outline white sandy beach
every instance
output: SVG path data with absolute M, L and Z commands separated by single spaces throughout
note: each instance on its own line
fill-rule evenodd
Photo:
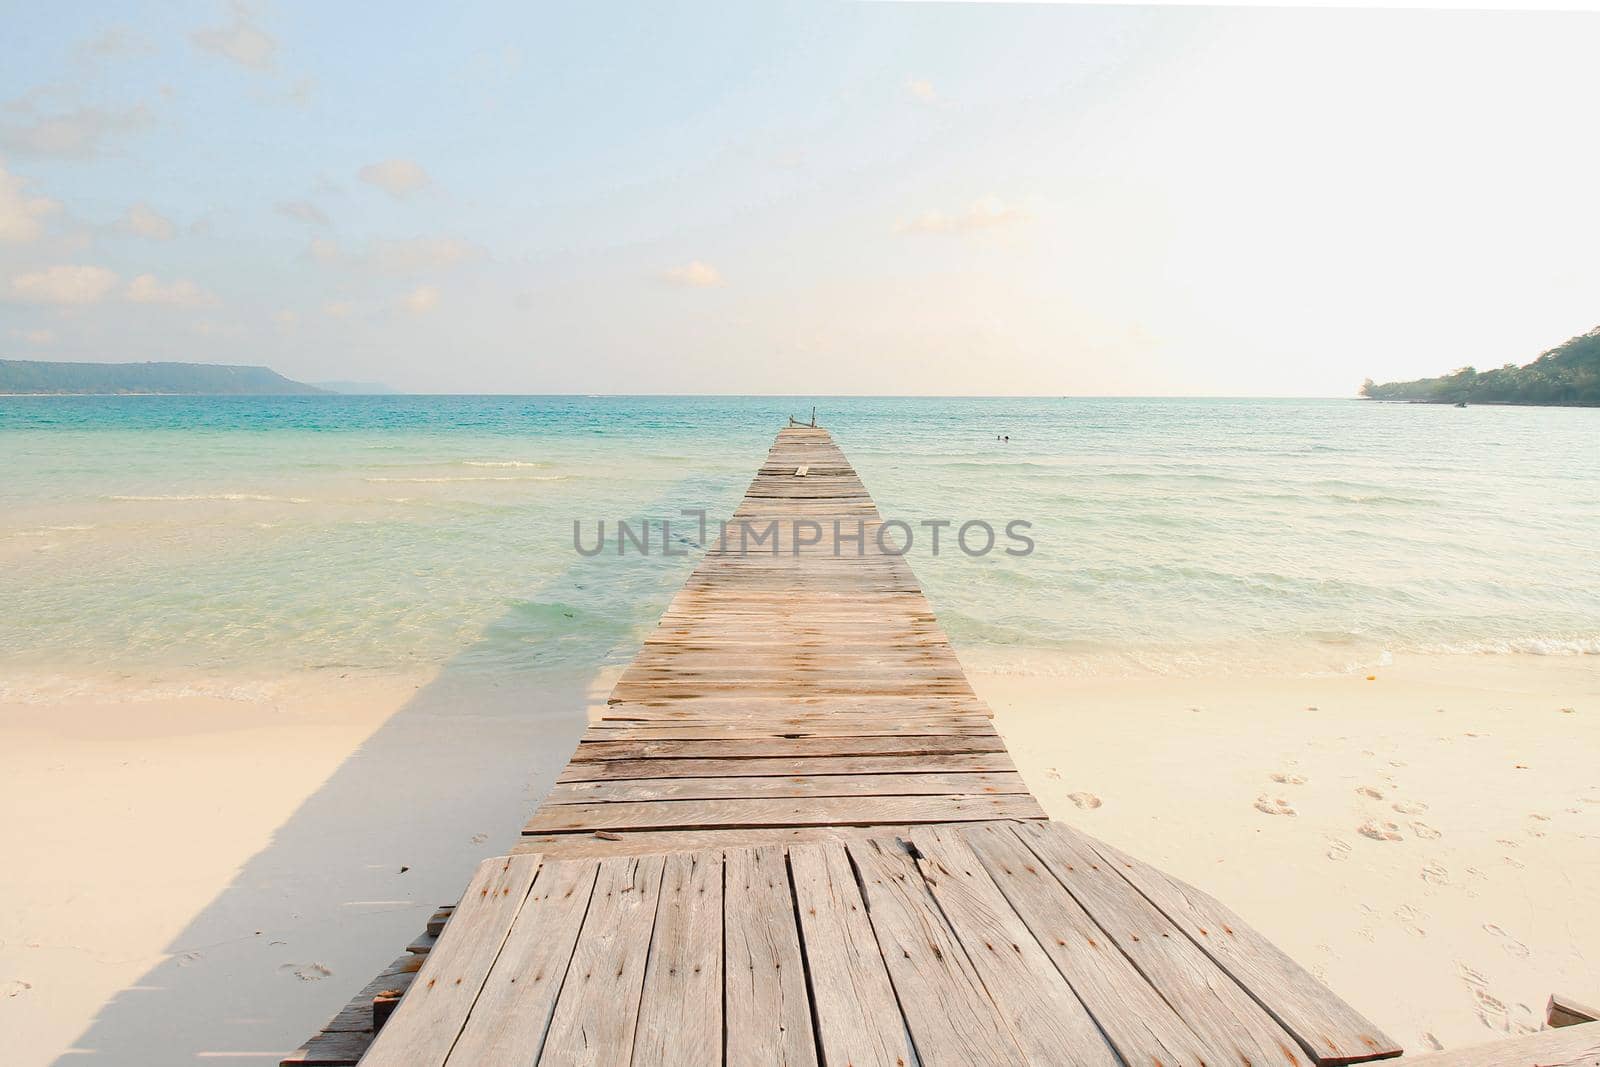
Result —
M 1183 679 L 1079 685 L 1032 677 L 974 676 L 1025 778 L 1050 813 L 1167 870 L 1222 899 L 1393 1036 L 1409 1052 L 1470 1044 L 1541 1027 L 1546 997 L 1554 991 L 1593 1001 L 1600 988 L 1600 748 L 1600 664 L 1595 657 L 1482 656 L 1402 659 L 1367 676 L 1199 681 Z
M 135 703 L 106 690 L 0 707 L 0 855 L 0 1023 L 14 1067 L 84 1060 L 124 1066 L 202 1061 L 275 1063 L 406 945 L 434 905 L 454 899 L 474 860 L 506 847 L 575 742 L 587 698 L 583 686 L 485 695 L 437 679 L 313 676 L 203 694 L 145 688 Z M 1217 894 L 1414 1052 L 1537 1027 L 1545 996 L 1554 990 L 1593 1000 L 1600 981 L 1600 802 L 1592 764 L 1600 746 L 1600 664 L 1591 657 L 1412 658 L 1365 677 L 1134 680 L 1088 684 L 1036 676 L 974 674 L 1027 780 L 1051 812 Z

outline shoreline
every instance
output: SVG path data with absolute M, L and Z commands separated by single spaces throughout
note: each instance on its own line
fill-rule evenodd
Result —
M 566 759 L 591 708 L 607 696 L 620 665 L 584 679 L 502 679 L 448 672 L 398 675 L 313 671 L 271 679 L 119 679 L 33 703 L 0 699 L 0 802 L 16 816 L 0 828 L 0 846 L 12 860 L 0 889 L 0 1015 L 18 1067 L 99 1053 L 119 1064 L 168 1063 L 203 1054 L 271 1064 L 319 1026 L 413 937 L 433 907 L 452 900 L 476 860 L 506 850 Z M 1190 881 L 1226 902 L 1412 1051 L 1461 1046 L 1537 1026 L 1545 996 L 1600 987 L 1600 858 L 1600 790 L 1570 753 L 1600 751 L 1600 661 L 1590 656 L 1504 655 L 1406 657 L 1366 675 L 1084 679 L 968 670 L 1029 786 L 1049 813 Z

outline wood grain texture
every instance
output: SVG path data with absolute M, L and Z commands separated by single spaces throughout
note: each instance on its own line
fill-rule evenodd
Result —
M 1180 1062 L 1204 1061 L 1214 1065 L 1305 1067 L 1312 1062 L 1310 1056 L 1238 984 L 1097 854 L 1064 835 L 1011 831 L 1013 840 L 1028 845 L 1026 853 L 1056 881 L 1091 920 L 1093 925 L 1080 931 L 1077 946 L 1080 952 L 1108 943 L 1121 952 L 1172 1011 L 1165 1016 L 1150 1015 L 1150 1021 L 1169 1020 L 1175 1011 L 1183 1026 L 1163 1026 L 1163 1038 L 1183 1054 Z M 1186 1043 L 1179 1044 L 1185 1033 L 1191 1035 Z
M 789 855 L 800 925 L 803 932 L 818 1039 L 825 1063 L 872 1067 L 905 1067 L 915 1061 L 893 987 L 846 850 L 838 843 L 790 846 Z
M 928 890 L 1030 1063 L 1066 1062 L 1086 1067 L 1119 1067 L 1119 1059 L 1080 1000 L 958 832 L 929 827 L 916 830 L 909 836 L 917 854 L 915 862 Z
M 480 864 L 461 901 L 420 970 L 401 1005 L 374 1040 L 361 1062 L 376 1067 L 434 1067 L 445 1062 L 532 886 L 542 860 L 537 855 L 494 858 Z
M 596 880 L 598 860 L 548 862 L 543 865 L 507 937 L 447 1062 L 454 1067 L 491 1063 L 535 1063 L 539 1059 L 558 996 L 563 985 Z
M 784 848 L 777 846 L 727 850 L 724 869 L 724 926 L 726 1062 L 732 1067 L 807 1067 L 816 1063 L 815 1046 L 798 925 Z
M 1029 1061 L 1007 1014 L 997 1005 L 928 891 L 913 860 L 894 842 L 871 840 L 847 846 L 860 878 L 870 920 L 920 1062 L 931 1067 L 966 1067 L 973 1064 L 1024 1064 Z
M 540 1062 L 624 1066 L 631 1063 L 642 987 L 656 915 L 664 864 L 662 856 L 610 857 L 599 862 L 592 898 L 557 1002 Z
M 633 1063 L 670 1063 L 712 1062 L 723 1041 L 723 858 L 720 850 L 679 853 L 666 857 L 657 914 L 642 991 Z
M 1060 824 L 1049 824 L 1051 833 L 1099 853 L 1111 867 L 1150 900 L 1162 913 L 1244 988 L 1321 1064 L 1340 1064 L 1398 1055 L 1401 1047 L 1215 898 L 1111 847 Z
M 1586 1023 L 1515 1037 L 1509 1037 L 1457 1050 L 1450 1050 L 1417 1057 L 1407 1057 L 1399 1062 L 1407 1067 L 1536 1067 L 1600 1067 L 1600 1023 Z

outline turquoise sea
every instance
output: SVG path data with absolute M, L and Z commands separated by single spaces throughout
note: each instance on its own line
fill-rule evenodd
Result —
M 42 677 L 261 677 L 307 669 L 391 671 L 443 667 L 493 677 L 627 661 L 696 558 L 575 553 L 571 524 L 674 517 L 685 507 L 730 512 L 786 416 L 818 414 L 856 464 L 887 518 L 1028 521 L 1038 549 L 1026 558 L 912 550 L 909 558 L 964 659 L 992 670 L 1089 675 L 1359 670 L 1406 652 L 1600 654 L 1600 410 L 1383 405 L 1349 400 L 396 397 L 270 398 L 102 397 L 0 399 L 0 685 L 16 693 Z

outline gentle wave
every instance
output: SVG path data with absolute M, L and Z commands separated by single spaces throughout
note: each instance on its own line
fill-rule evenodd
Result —
M 496 461 L 465 460 L 460 463 L 465 466 L 487 468 L 547 468 L 551 465 L 546 462 L 537 462 L 513 460 Z
M 185 502 L 208 501 L 244 502 L 272 502 L 302 504 L 312 503 L 311 498 L 249 493 L 217 493 L 215 494 L 124 494 L 108 495 L 105 499 L 124 502 Z
M 369 476 L 363 480 L 372 483 L 393 483 L 428 484 L 486 482 L 544 482 L 565 480 L 563 475 L 479 475 L 475 476 L 417 476 L 413 477 Z

